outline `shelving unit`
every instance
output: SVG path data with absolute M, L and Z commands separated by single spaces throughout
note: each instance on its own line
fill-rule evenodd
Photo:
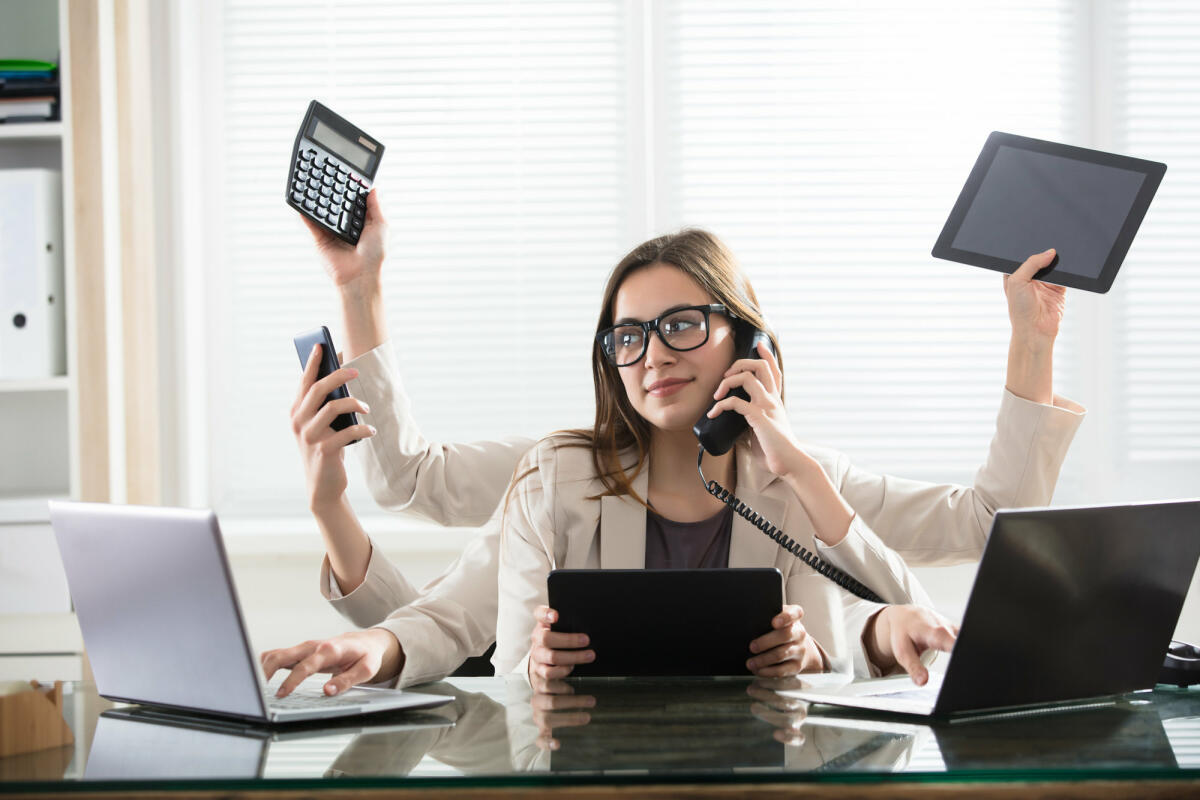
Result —
M 51 121 L 47 122 L 7 123 L 0 124 L 0 141 L 7 142 L 35 141 L 44 140 L 62 141 L 64 127 L 62 121 Z
M 68 375 L 0 381 L 0 440 L 4 441 L 6 458 L 0 460 L 0 679 L 76 679 L 82 677 L 81 641 L 49 519 L 47 499 L 80 497 L 79 484 L 78 382 L 73 373 L 77 359 L 72 320 L 67 321 Z M 70 54 L 66 22 L 71 0 L 56 3 L 62 92 L 61 121 L 0 123 L 0 169 L 36 168 L 56 170 L 61 176 L 64 252 L 65 302 L 69 318 L 76 307 L 74 195 L 71 110 L 66 78 Z M 0 26 L 26 24 L 28 5 L 22 8 L 13 0 L 0 0 Z

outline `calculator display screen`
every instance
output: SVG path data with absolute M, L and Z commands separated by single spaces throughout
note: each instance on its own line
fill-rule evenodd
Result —
M 319 120 L 314 120 L 314 127 L 310 137 L 315 141 L 360 170 L 366 172 L 372 157 L 371 153 L 340 134 Z

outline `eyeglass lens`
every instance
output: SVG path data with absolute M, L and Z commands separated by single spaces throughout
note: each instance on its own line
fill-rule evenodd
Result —
M 673 349 L 682 351 L 697 348 L 705 342 L 707 337 L 706 315 L 703 311 L 694 309 L 683 309 L 663 317 L 659 320 L 658 329 L 665 343 Z M 642 355 L 646 347 L 645 332 L 641 326 L 633 325 L 615 327 L 607 337 L 606 348 L 617 366 L 623 366 L 637 361 Z

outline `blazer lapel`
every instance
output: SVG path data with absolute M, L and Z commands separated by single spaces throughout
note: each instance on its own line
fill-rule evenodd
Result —
M 787 533 L 787 522 L 786 515 L 788 504 L 784 500 L 770 496 L 765 490 L 778 479 L 757 463 L 752 446 L 746 442 L 739 442 L 735 452 L 738 481 L 735 493 L 739 500 L 760 516 Z M 735 513 L 731 533 L 729 560 L 729 567 L 766 567 L 775 565 L 780 546 L 758 528 L 740 515 Z
M 601 569 L 640 569 L 645 567 L 645 537 L 646 517 L 645 508 L 630 497 L 605 496 L 601 498 L 600 549 Z M 648 491 L 648 469 L 644 469 L 633 481 L 633 487 L 642 498 L 646 498 Z

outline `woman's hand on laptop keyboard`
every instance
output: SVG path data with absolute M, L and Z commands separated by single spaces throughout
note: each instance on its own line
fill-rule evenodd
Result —
M 928 679 L 928 672 L 920 658 L 921 654 L 931 649 L 948 652 L 952 649 L 958 633 L 958 627 L 936 612 L 917 605 L 894 605 L 886 607 L 869 620 L 863 634 L 863 643 L 868 659 L 885 675 L 892 673 L 899 665 L 917 685 L 924 685 Z
M 403 652 L 396 637 L 385 629 L 373 628 L 368 630 L 350 632 L 322 641 L 308 641 L 293 647 L 266 651 L 260 657 L 264 675 L 268 681 L 278 669 L 290 669 L 291 673 L 277 691 L 277 697 L 286 697 L 305 679 L 316 673 L 332 673 L 333 677 L 323 686 L 326 695 L 337 695 L 360 683 L 388 680 L 398 675 L 403 665 Z

